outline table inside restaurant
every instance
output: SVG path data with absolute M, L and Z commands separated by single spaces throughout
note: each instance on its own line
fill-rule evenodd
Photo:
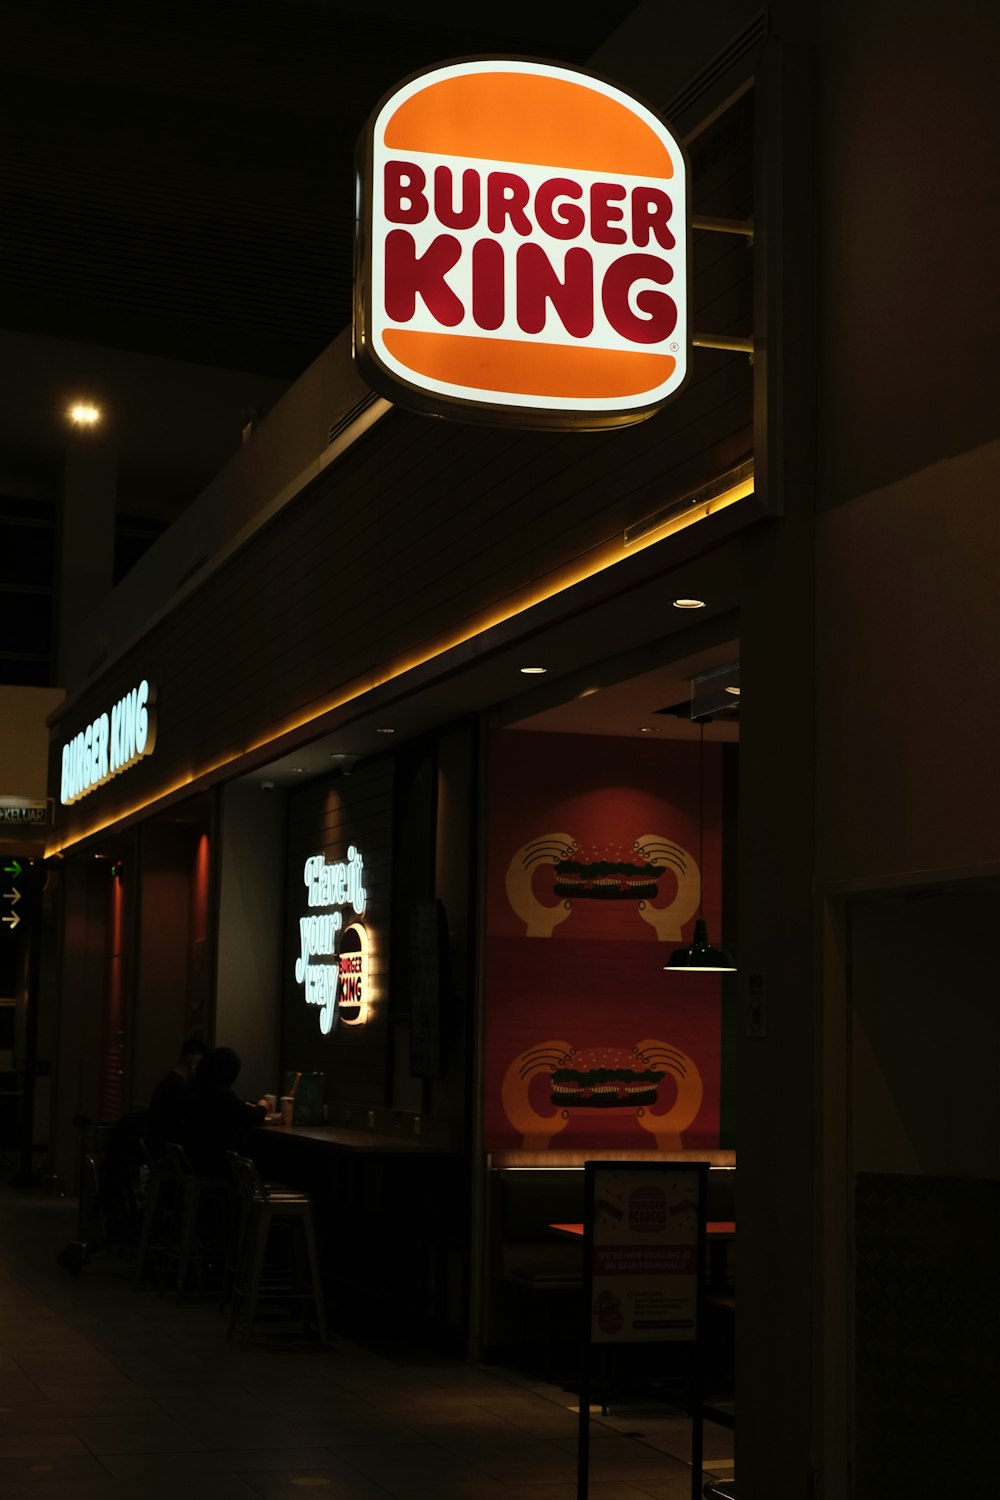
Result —
M 287 1140 L 322 1145 L 334 1150 L 378 1154 L 414 1154 L 424 1155 L 447 1152 L 447 1148 L 427 1143 L 417 1138 L 332 1125 L 302 1126 L 268 1122 L 259 1128 L 268 1136 L 280 1137 Z

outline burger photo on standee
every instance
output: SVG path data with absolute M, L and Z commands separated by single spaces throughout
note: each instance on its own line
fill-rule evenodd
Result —
M 358 368 L 372 387 L 400 404 L 437 415 L 520 426 L 598 428 L 643 420 L 679 391 L 687 376 L 687 170 L 683 152 L 667 127 L 648 107 L 598 76 L 523 59 L 470 59 L 435 68 L 398 86 L 375 111 L 361 140 L 354 338 Z

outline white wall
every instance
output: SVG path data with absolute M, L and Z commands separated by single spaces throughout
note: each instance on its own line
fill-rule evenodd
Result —
M 61 688 L 0 686 L 0 796 L 15 796 L 41 800 L 46 796 L 49 740 L 46 718 L 62 701 L 65 695 Z

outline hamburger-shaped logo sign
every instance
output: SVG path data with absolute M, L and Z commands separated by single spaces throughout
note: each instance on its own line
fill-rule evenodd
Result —
M 632 423 L 650 415 L 679 390 L 687 374 L 687 194 L 684 155 L 666 127 L 649 108 L 593 75 L 526 60 L 473 60 L 454 63 L 417 76 L 397 88 L 375 112 L 362 139 L 354 352 L 370 385 L 402 405 L 444 416 L 522 426 L 595 428 Z

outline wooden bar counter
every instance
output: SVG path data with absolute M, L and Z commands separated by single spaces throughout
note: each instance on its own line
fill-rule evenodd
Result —
M 467 1160 L 462 1150 L 400 1134 L 359 1129 L 340 1125 L 288 1126 L 268 1124 L 255 1130 L 250 1151 L 265 1180 L 285 1183 L 308 1192 L 313 1198 L 331 1327 L 358 1339 L 402 1339 L 447 1352 L 463 1352 L 465 1340 L 469 1218 L 468 1210 L 469 1176 Z

